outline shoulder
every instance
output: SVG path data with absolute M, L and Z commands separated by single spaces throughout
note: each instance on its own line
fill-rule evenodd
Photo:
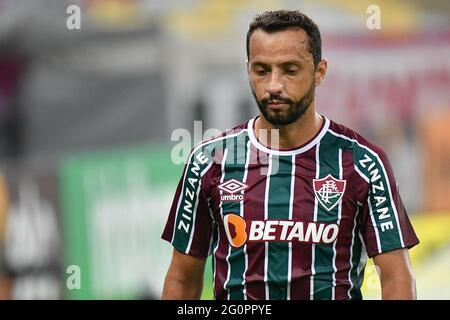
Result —
M 346 148 L 351 149 L 356 160 L 360 160 L 366 158 L 367 156 L 379 158 L 382 162 L 387 160 L 387 156 L 383 149 L 379 146 L 370 141 L 366 138 L 354 130 L 347 127 L 332 120 L 330 120 L 330 125 L 328 129 L 328 133 L 335 138 L 341 142 Z
M 192 164 L 197 159 L 204 159 L 204 162 L 211 162 L 220 163 L 222 158 L 224 154 L 225 149 L 230 146 L 238 146 L 242 145 L 242 142 L 248 140 L 247 128 L 249 120 L 236 126 L 230 129 L 225 130 L 215 135 L 203 140 L 197 144 L 192 148 L 188 159 L 187 164 Z
M 201 141 L 193 148 L 193 152 L 196 152 L 198 150 L 202 150 L 207 149 L 211 150 L 217 148 L 218 146 L 222 146 L 228 141 L 240 137 L 244 137 L 248 136 L 247 133 L 248 129 L 247 128 L 249 120 L 246 121 L 230 129 L 225 130 L 220 132 L 220 133 L 208 138 Z

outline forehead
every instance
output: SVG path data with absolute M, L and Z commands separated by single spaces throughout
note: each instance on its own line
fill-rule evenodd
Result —
M 249 44 L 250 54 L 249 58 L 250 62 L 263 60 L 263 61 L 267 62 L 271 61 L 275 63 L 290 60 L 300 60 L 308 62 L 313 61 L 313 57 L 309 50 L 308 41 L 308 36 L 304 30 L 298 28 L 268 33 L 260 29 L 255 30 L 250 39 Z

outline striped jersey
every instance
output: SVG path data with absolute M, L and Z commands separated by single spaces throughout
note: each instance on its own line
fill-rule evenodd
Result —
M 400 248 L 409 248 L 419 243 L 400 197 L 392 168 L 384 152 L 353 131 L 324 117 L 323 125 L 314 138 L 299 148 L 291 150 L 271 150 L 259 142 L 254 132 L 254 118 L 228 132 L 199 144 L 191 152 L 179 183 L 162 237 L 183 253 L 200 258 L 212 257 L 214 299 L 361 299 L 361 288 L 367 259 L 381 253 Z

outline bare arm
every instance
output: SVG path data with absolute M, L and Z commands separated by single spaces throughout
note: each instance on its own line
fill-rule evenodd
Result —
M 203 287 L 203 276 L 206 259 L 201 259 L 186 255 L 174 249 L 170 266 L 166 276 L 161 299 L 166 300 L 189 300 L 200 299 Z
M 379 272 L 382 290 L 382 300 L 416 300 L 416 290 L 415 281 L 411 266 L 409 254 L 407 249 L 400 249 L 380 254 L 374 257 L 374 263 L 379 268 Z

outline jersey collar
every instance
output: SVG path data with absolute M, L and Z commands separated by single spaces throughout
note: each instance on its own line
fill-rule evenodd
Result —
M 294 155 L 298 154 L 303 153 L 309 150 L 319 142 L 323 137 L 326 133 L 329 128 L 330 124 L 330 120 L 323 116 L 324 120 L 324 123 L 322 127 L 314 137 L 310 141 L 303 145 L 298 148 L 290 150 L 279 150 L 271 149 L 265 146 L 259 142 L 255 135 L 254 130 L 254 126 L 255 120 L 260 116 L 257 116 L 249 120 L 247 127 L 250 141 L 256 148 L 264 152 L 275 155 L 284 156 Z

